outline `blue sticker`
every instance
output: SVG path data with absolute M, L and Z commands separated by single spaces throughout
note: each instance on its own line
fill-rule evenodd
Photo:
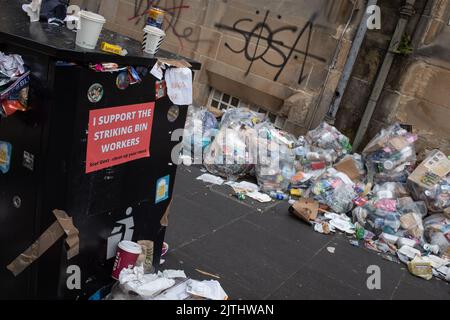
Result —
M 4 174 L 5 174 L 9 171 L 10 167 L 11 157 L 12 148 L 11 144 L 6 142 L 0 141 L 0 171 Z
M 156 186 L 156 194 L 155 203 L 158 203 L 168 199 L 169 197 L 169 187 L 170 175 L 168 175 L 159 179 L 158 180 Z

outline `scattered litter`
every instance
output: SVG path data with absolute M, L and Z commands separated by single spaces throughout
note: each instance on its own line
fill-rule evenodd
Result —
M 213 184 L 218 185 L 222 185 L 224 182 L 225 181 L 221 178 L 220 177 L 205 173 L 198 177 L 197 176 L 197 180 L 200 180 L 204 182 Z
M 437 256 L 433 255 L 423 256 L 422 259 L 423 261 L 430 262 L 432 267 L 436 269 L 438 269 L 444 266 L 446 266 L 450 264 L 450 260 L 446 259 L 443 259 Z
M 355 228 L 354 224 L 351 223 L 350 218 L 344 215 L 338 215 L 334 213 L 327 213 L 323 216 L 325 216 L 325 218 L 330 219 L 329 224 L 333 227 L 339 230 L 348 234 L 354 234 L 355 232 Z
M 221 278 L 217 275 L 209 273 L 205 271 L 198 269 L 194 269 L 198 272 L 204 275 L 212 277 L 218 279 L 219 279 Z
M 184 300 L 201 299 L 224 300 L 229 299 L 218 281 L 214 280 L 197 281 L 192 279 L 188 279 L 184 271 L 180 270 L 166 270 L 156 273 L 144 273 L 144 269 L 141 265 L 131 268 L 123 269 L 119 277 L 119 281 L 114 284 L 109 295 L 104 299 L 109 300 Z M 197 271 L 208 276 L 219 278 L 218 276 L 196 269 Z
M 250 182 L 244 181 L 238 182 L 232 181 L 228 181 L 223 184 L 231 186 L 235 192 L 254 192 L 259 191 L 259 187 L 255 184 Z
M 135 267 L 132 269 L 123 269 L 120 274 L 119 279 L 120 284 L 127 290 L 130 290 L 136 293 L 145 299 L 148 299 L 168 288 L 172 287 L 175 283 L 175 280 L 166 278 L 161 274 L 144 274 L 143 267 Z
M 421 257 L 421 253 L 420 251 L 416 249 L 405 245 L 406 246 L 402 246 L 397 252 L 407 257 L 412 260 L 413 259 L 417 256 Z
M 161 276 L 169 279 L 180 278 L 187 278 L 185 272 L 182 270 L 165 270 L 161 273 L 162 272 L 158 272 L 158 276 Z
M 352 246 L 359 247 L 359 241 L 357 240 L 351 240 L 349 241 Z
M 330 253 L 334 254 L 335 252 L 335 247 L 327 247 L 327 251 Z
M 420 277 L 427 280 L 431 280 L 433 275 L 433 272 L 432 267 L 430 262 L 424 260 L 423 258 L 416 256 L 412 261 L 408 262 L 408 269 L 410 273 L 418 277 Z
M 381 254 L 381 257 L 386 260 L 389 261 L 399 264 L 400 264 L 400 263 L 399 259 L 394 256 L 387 254 Z
M 258 191 L 253 191 L 255 192 L 250 192 L 246 194 L 247 196 L 260 202 L 263 203 L 271 202 L 272 200 L 272 198 L 266 194 L 262 193 Z
M 187 292 L 196 296 L 197 296 L 213 300 L 226 300 L 229 298 L 225 292 L 218 281 L 212 280 L 198 281 L 194 280 L 190 280 L 187 285 Z
M 326 122 L 297 139 L 285 132 L 277 129 L 260 114 L 247 109 L 235 108 L 224 113 L 215 138 L 206 148 L 204 165 L 208 172 L 227 179 L 225 184 L 231 186 L 239 200 L 248 197 L 266 203 L 274 199 L 290 203 L 289 212 L 311 225 L 314 231 L 323 234 L 329 234 L 337 231 L 352 235 L 350 242 L 353 246 L 362 246 L 381 254 L 385 260 L 407 264 L 417 257 L 430 264 L 434 275 L 443 279 L 448 278 L 446 261 L 450 260 L 450 159 L 440 150 L 433 150 L 421 164 L 415 168 L 416 164 L 415 142 L 419 137 L 407 131 L 398 123 L 380 131 L 364 149 L 362 155 L 352 154 L 349 139 Z M 256 176 L 258 185 L 246 181 L 234 182 L 240 178 L 248 175 Z M 262 157 L 254 149 L 262 148 L 275 157 Z
M 317 232 L 324 234 L 329 234 L 333 232 L 335 232 L 335 228 L 332 226 L 327 222 L 323 221 L 324 222 L 316 223 L 314 225 L 314 230 Z

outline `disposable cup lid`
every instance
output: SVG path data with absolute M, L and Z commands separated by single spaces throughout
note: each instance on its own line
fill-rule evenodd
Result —
M 134 254 L 140 254 L 142 253 L 142 249 L 140 245 L 136 243 L 131 241 L 124 240 L 119 243 L 118 247 L 123 250 Z
M 79 16 L 80 14 L 80 18 L 82 18 L 96 22 L 101 23 L 106 23 L 106 19 L 102 16 L 98 14 L 88 11 L 80 11 Z
M 144 29 L 143 31 L 146 33 L 151 33 L 163 36 L 165 36 L 165 32 L 162 30 L 158 28 L 151 26 L 147 25 Z

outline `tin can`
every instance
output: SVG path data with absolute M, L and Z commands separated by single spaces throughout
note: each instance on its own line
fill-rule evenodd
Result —
M 147 24 L 148 25 L 161 29 L 162 29 L 162 25 L 164 20 L 165 11 L 155 7 L 153 7 L 149 10 Z

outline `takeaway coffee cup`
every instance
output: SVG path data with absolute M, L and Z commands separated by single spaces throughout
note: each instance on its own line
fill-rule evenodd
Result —
M 144 37 L 143 41 L 142 46 L 143 51 L 150 54 L 155 54 L 159 49 L 166 35 L 164 31 L 158 28 L 151 26 L 147 25 L 144 29 Z
M 77 32 L 76 39 L 76 45 L 84 48 L 91 49 L 95 49 L 98 40 L 102 29 L 106 21 L 104 17 L 98 14 L 92 12 L 86 11 L 80 11 L 79 15 L 80 17 L 80 28 Z
M 142 249 L 140 245 L 134 242 L 124 240 L 119 243 L 113 268 L 112 273 L 112 278 L 118 280 L 121 270 L 127 268 L 134 267 L 138 258 L 142 251 Z

